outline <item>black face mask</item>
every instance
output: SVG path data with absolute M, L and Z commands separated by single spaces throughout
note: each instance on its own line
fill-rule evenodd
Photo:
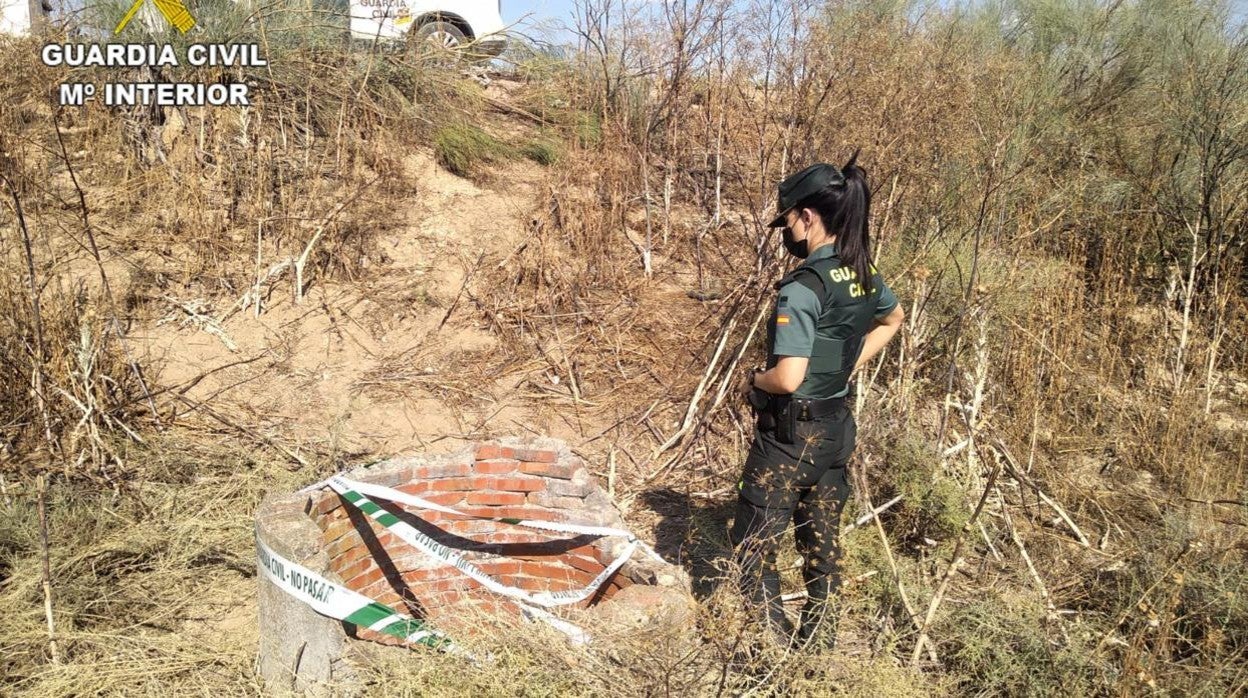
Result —
M 809 253 L 808 241 L 804 239 L 799 241 L 795 240 L 791 228 L 785 227 L 783 230 L 783 244 L 787 252 L 797 258 L 804 259 L 808 257 Z

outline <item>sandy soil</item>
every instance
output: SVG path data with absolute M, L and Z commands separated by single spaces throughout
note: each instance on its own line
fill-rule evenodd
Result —
M 492 433 L 517 433 L 512 422 L 533 425 L 535 416 L 508 402 L 507 389 L 516 384 L 514 375 L 480 387 L 490 405 L 485 414 L 473 415 L 450 409 L 432 391 L 438 373 L 466 353 L 492 350 L 498 340 L 474 322 L 467 297 L 456 298 L 478 255 L 501 260 L 516 244 L 546 171 L 531 163 L 514 163 L 498 170 L 487 189 L 446 172 L 424 151 L 405 158 L 405 176 L 412 184 L 413 196 L 396 204 L 393 214 L 401 219 L 400 232 L 380 240 L 383 266 L 365 283 L 321 282 L 315 278 L 301 305 L 289 296 L 290 280 L 277 280 L 280 290 L 258 317 L 251 311 L 234 313 L 220 327 L 228 341 L 197 325 L 177 322 L 157 323 L 135 333 L 142 364 L 160 367 L 155 381 L 164 385 L 182 384 L 210 371 L 185 394 L 194 401 L 209 401 L 219 411 L 246 416 L 246 425 L 293 448 L 333 452 L 347 458 L 373 454 L 454 450 L 463 441 L 447 434 L 464 435 L 480 423 Z M 375 390 L 398 371 L 407 377 L 402 390 Z M 412 382 L 412 375 L 430 377 L 428 383 Z M 223 308 L 213 308 L 208 312 L 218 316 Z

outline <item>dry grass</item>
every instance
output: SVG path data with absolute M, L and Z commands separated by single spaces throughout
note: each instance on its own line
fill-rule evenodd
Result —
M 531 60 L 514 106 L 543 125 L 539 139 L 517 149 L 555 168 L 518 247 L 485 259 L 460 299 L 499 340 L 500 352 L 465 353 L 432 378 L 415 354 L 395 354 L 355 386 L 369 396 L 427 389 L 451 409 L 481 401 L 476 385 L 519 374 L 518 401 L 577 426 L 579 451 L 611 472 L 630 522 L 694 572 L 700 609 L 692 632 L 657 641 L 651 631 L 576 651 L 526 631 L 490 647 L 498 661 L 470 669 L 453 656 L 383 657 L 364 680 L 414 695 L 662 693 L 930 694 L 1243 693 L 1248 645 L 1245 459 L 1248 443 L 1244 278 L 1244 113 L 1248 76 L 1244 40 L 1192 3 L 1175 2 L 1146 15 L 1126 7 L 1019 4 L 1016 28 L 990 12 L 909 19 L 867 2 L 810 17 L 814 41 L 794 42 L 785 4 L 765 13 L 700 1 L 678 15 L 653 7 L 616 26 L 603 1 L 581 3 L 577 22 L 590 50 L 567 61 Z M 479 88 L 442 73 L 405 71 L 402 55 L 380 55 L 343 70 L 320 49 L 293 47 L 259 79 L 268 95 L 257 110 L 182 114 L 65 112 L 66 157 L 62 157 L 26 44 L 0 46 L 10 76 L 0 81 L 3 168 L 29 220 L 30 258 L 6 203 L 0 295 L 6 361 L 0 387 L 4 486 L 0 510 L 0 668 L 15 690 L 41 694 L 96 692 L 254 692 L 252 623 L 229 615 L 249 605 L 254 583 L 248 513 L 262 490 L 313 477 L 235 455 L 256 441 L 236 428 L 208 434 L 228 448 L 206 447 L 205 429 L 159 434 L 114 326 L 153 317 L 161 296 L 256 302 L 328 279 L 361 279 L 400 181 L 397 148 L 434 143 L 446 167 L 479 177 L 514 147 L 482 136 L 498 124 L 442 125 L 484 109 Z M 762 229 L 777 178 L 812 160 L 841 161 L 855 144 L 866 146 L 880 268 L 907 307 L 906 332 L 862 379 L 854 515 L 899 495 L 902 502 L 846 536 L 845 647 L 829 656 L 769 650 L 753 662 L 734 662 L 734 648 L 752 639 L 723 566 L 726 520 L 751 425 L 730 390 L 742 368 L 760 357 L 760 326 L 782 261 Z M 48 499 L 61 665 L 49 661 L 38 580 L 40 555 L 31 474 L 58 473 Z M 42 339 L 37 350 L 28 258 L 33 263 Z M 105 260 L 84 252 L 88 230 L 104 242 Z M 89 196 L 82 211 L 65 160 Z M 281 262 L 304 259 L 304 285 Z
M 66 484 L 53 490 L 49 525 L 61 664 L 49 663 L 40 602 L 33 504 L 25 491 L 12 489 L 0 508 L 0 565 L 6 581 L 0 591 L 0 636 L 4 637 L 2 667 L 9 689 L 32 695 L 80 695 L 85 691 L 104 693 L 254 693 L 259 686 L 251 671 L 256 643 L 254 623 L 255 568 L 251 513 L 266 489 L 295 486 L 294 476 L 270 462 L 253 460 L 235 447 L 222 448 L 184 433 L 171 433 L 125 453 L 128 462 L 143 463 L 144 482 L 125 496 Z

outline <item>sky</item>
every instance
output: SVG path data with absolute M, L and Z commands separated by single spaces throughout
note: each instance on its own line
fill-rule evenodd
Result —
M 570 18 L 574 0 L 503 0 L 502 6 L 504 20 L 510 22 L 518 20 L 528 13 L 537 18 L 546 18 L 557 17 Z
M 502 0 L 502 17 L 506 24 L 519 23 L 516 29 L 528 35 L 532 30 L 549 27 L 557 33 L 561 33 L 555 25 L 571 26 L 574 0 Z
M 561 23 L 565 26 L 572 24 L 572 14 L 575 0 L 501 0 L 503 20 L 507 23 L 519 22 L 518 29 L 527 34 L 534 28 L 553 27 Z M 1235 23 L 1242 23 L 1248 20 L 1248 0 L 1226 0 L 1231 9 L 1231 15 Z

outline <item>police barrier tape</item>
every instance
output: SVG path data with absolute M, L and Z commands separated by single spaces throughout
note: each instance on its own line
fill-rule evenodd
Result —
M 618 529 L 505 518 L 493 519 L 516 525 L 587 535 L 624 535 L 630 540 L 620 555 L 587 585 L 581 589 L 531 594 L 522 589 L 499 582 L 466 559 L 463 554 L 436 541 L 382 508 L 362 493 L 366 490 L 378 498 L 428 508 L 472 518 L 489 518 L 471 516 L 390 488 L 362 483 L 335 476 L 327 480 L 328 485 L 349 503 L 413 546 L 447 565 L 451 565 L 490 590 L 516 600 L 543 607 L 552 607 L 576 603 L 589 597 L 632 556 L 640 542 L 631 533 Z
M 661 563 L 668 564 L 651 546 L 635 537 L 629 530 L 583 524 L 522 519 L 507 517 L 488 517 L 469 514 L 389 487 L 356 481 L 337 475 L 334 479 L 364 495 L 397 503 L 452 514 L 469 519 L 499 521 L 513 525 L 548 531 L 570 533 L 603 537 L 622 537 L 631 542 L 636 542 L 639 548 Z M 313 486 L 317 488 L 326 485 L 327 481 Z
M 376 520 L 410 544 L 443 563 L 457 568 L 487 588 L 513 599 L 527 618 L 543 620 L 578 644 L 589 642 L 589 635 L 576 625 L 559 618 L 540 607 L 572 604 L 589 597 L 628 560 L 638 547 L 660 562 L 666 562 L 651 547 L 625 529 L 567 523 L 472 515 L 390 488 L 337 476 L 304 488 L 299 493 L 307 493 L 328 485 L 349 503 Z M 433 540 L 375 504 L 366 495 L 379 499 L 478 520 L 492 520 L 540 530 L 606 537 L 625 537 L 627 545 L 620 555 L 583 589 L 531 595 L 520 589 L 500 583 L 469 562 L 460 554 Z M 421 621 L 408 618 L 351 590 L 335 586 L 314 573 L 275 554 L 257 538 L 261 569 L 284 590 L 325 615 L 400 637 L 406 641 L 456 651 L 455 646 L 440 632 L 426 629 Z M 327 595 L 337 595 L 331 604 Z
M 286 559 L 273 551 L 257 536 L 258 566 L 264 575 L 283 591 L 310 606 L 320 614 L 401 639 L 408 644 L 419 644 L 443 650 L 458 651 L 444 633 L 428 627 L 423 621 L 406 616 L 357 592 L 333 583 L 304 567 Z

